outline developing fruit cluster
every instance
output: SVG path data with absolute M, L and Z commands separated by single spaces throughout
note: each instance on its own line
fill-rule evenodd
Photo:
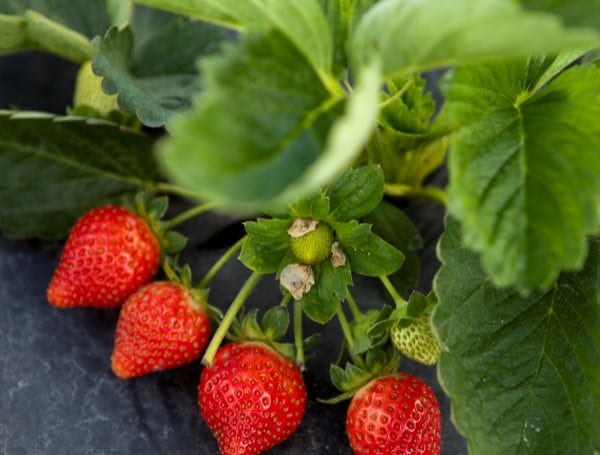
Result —
M 184 247 L 183 239 L 170 228 L 202 212 L 196 208 L 169 221 L 160 220 L 166 211 L 166 200 L 137 198 L 134 208 L 114 205 L 95 208 L 83 215 L 73 226 L 47 290 L 48 302 L 58 308 L 89 307 L 120 309 L 110 366 L 117 377 L 127 379 L 188 364 L 202 358 L 203 367 L 198 384 L 198 404 L 201 416 L 214 435 L 222 455 L 257 455 L 284 441 L 298 429 L 305 413 L 308 393 L 301 373 L 305 365 L 304 350 L 314 343 L 314 336 L 303 340 L 302 321 L 304 314 L 322 323 L 336 315 L 344 330 L 348 359 L 345 369 L 332 364 L 331 379 L 342 395 L 325 401 L 334 402 L 351 399 L 345 424 L 349 442 L 355 454 L 379 453 L 386 454 L 414 453 L 428 455 L 440 454 L 440 413 L 434 393 L 419 379 L 396 371 L 402 354 L 427 364 L 436 363 L 441 350 L 429 321 L 432 300 L 415 293 L 408 302 L 396 294 L 386 275 L 379 276 L 396 304 L 362 313 L 347 288 L 351 271 L 373 276 L 398 268 L 368 262 L 371 252 L 361 252 L 361 240 L 373 246 L 374 256 L 388 257 L 399 265 L 401 254 L 371 233 L 370 227 L 348 219 L 340 208 L 322 212 L 320 218 L 313 216 L 246 223 L 247 235 L 225 252 L 196 287 L 191 284 L 191 269 L 177 265 L 173 255 Z M 241 248 L 240 259 L 253 271 L 225 312 L 208 304 L 206 285 L 218 271 Z M 265 273 L 276 273 L 282 286 L 282 304 L 267 311 L 259 322 L 256 309 L 237 319 L 246 300 Z M 288 302 L 294 300 L 294 343 L 281 342 L 289 328 Z M 277 238 L 281 249 L 266 258 L 262 244 Z M 333 299 L 320 307 L 319 297 L 333 282 Z M 347 304 L 353 319 L 348 320 L 341 303 Z

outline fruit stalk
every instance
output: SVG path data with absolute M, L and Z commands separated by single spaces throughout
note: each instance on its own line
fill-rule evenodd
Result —
M 397 309 L 406 311 L 408 306 L 408 302 L 403 298 L 399 294 L 392 284 L 387 276 L 380 276 L 379 278 L 382 283 L 392 298 L 394 302 Z
M 209 270 L 204 276 L 197 287 L 206 288 L 210 282 L 219 271 L 229 260 L 241 247 L 243 243 L 247 236 L 244 236 L 235 243 L 213 264 Z
M 253 272 L 248 278 L 234 299 L 224 316 L 217 330 L 213 336 L 208 346 L 202 359 L 203 366 L 211 366 L 215 356 L 230 327 L 234 321 L 239 311 L 256 285 L 264 275 L 258 272 Z
M 205 203 L 195 206 L 188 210 L 181 213 L 164 224 L 164 230 L 170 230 L 188 220 L 202 213 L 214 208 L 219 205 L 215 203 Z

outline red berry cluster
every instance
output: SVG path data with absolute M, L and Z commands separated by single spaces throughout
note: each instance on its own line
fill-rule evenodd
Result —
M 211 328 L 210 313 L 204 294 L 177 280 L 155 280 L 159 267 L 164 260 L 158 235 L 145 218 L 121 206 L 104 206 L 89 211 L 74 225 L 64 246 L 60 260 L 47 291 L 48 302 L 59 308 L 86 307 L 115 308 L 121 307 L 111 361 L 112 370 L 119 378 L 130 378 L 183 365 L 200 358 L 209 342 Z M 221 453 L 225 455 L 259 454 L 285 440 L 297 430 L 304 416 L 307 400 L 306 388 L 299 366 L 263 341 L 246 340 L 224 344 L 201 373 L 198 390 L 198 403 L 202 417 L 217 439 Z M 357 392 L 348 409 L 346 426 L 351 448 L 358 454 L 369 453 L 396 454 L 413 453 L 427 455 L 439 454 L 440 436 L 440 415 L 435 396 L 425 384 L 410 375 L 393 374 L 375 379 Z

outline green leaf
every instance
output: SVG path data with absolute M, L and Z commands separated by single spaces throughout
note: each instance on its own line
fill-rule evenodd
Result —
M 17 2 L 8 0 L 0 0 L 0 55 L 25 51 L 38 50 L 49 52 L 77 63 L 81 63 L 91 58 L 94 54 L 94 49 L 89 39 L 105 31 L 110 26 L 103 0 L 91 0 L 85 3 L 60 0 L 26 0 Z
M 495 288 L 481 267 L 477 254 L 464 248 L 457 223 L 448 219 L 447 230 L 438 246 L 443 265 L 435 279 L 435 289 L 440 301 L 432 317 L 445 350 L 437 367 L 440 381 L 451 398 L 453 420 L 469 442 L 469 452 L 474 455 L 517 454 L 592 454 L 600 448 L 600 240 L 591 241 L 589 256 L 583 270 L 576 273 L 563 273 L 547 292 L 537 292 L 526 297 L 513 290 Z
M 120 27 L 125 23 L 130 20 L 133 10 L 133 0 L 105 0 L 106 4 L 106 9 L 112 25 Z
M 375 234 L 371 232 L 370 226 L 366 224 L 354 225 L 350 223 L 336 223 L 335 226 L 337 237 L 344 253 L 349 261 L 353 271 L 366 276 L 376 276 L 388 275 L 394 272 L 401 266 L 404 259 L 403 253 Z
M 455 0 L 451 1 L 427 0 L 409 2 L 404 0 L 385 0 L 378 3 L 366 13 L 358 26 L 352 42 L 353 68 L 359 68 L 379 55 L 383 62 L 383 73 L 388 77 L 402 74 L 406 75 L 428 69 L 515 56 L 524 56 L 597 45 L 600 41 L 600 35 L 591 29 L 580 29 L 566 30 L 558 19 L 549 14 L 523 11 L 516 2 L 505 0 Z
M 420 233 L 412 221 L 402 210 L 388 202 L 382 201 L 369 215 L 364 218 L 364 222 L 372 224 L 372 231 L 381 237 L 386 241 L 403 252 L 416 251 L 423 247 L 423 241 Z
M 232 25 L 252 32 L 257 31 L 275 30 L 279 32 L 295 47 L 311 66 L 324 76 L 329 75 L 331 69 L 333 50 L 329 26 L 317 0 L 288 0 L 284 2 L 280 0 L 144 0 L 138 2 L 147 5 L 190 15 L 205 20 L 220 23 L 232 21 Z
M 600 0 L 520 0 L 520 3 L 529 9 L 550 12 L 560 16 L 567 25 L 573 26 L 600 27 Z
M 432 117 L 435 112 L 436 105 L 431 93 L 432 92 L 426 91 L 426 80 L 418 75 L 413 75 L 409 77 L 399 78 L 389 81 L 386 85 L 387 90 L 382 93 L 382 107 L 380 115 L 380 123 L 383 125 L 396 131 L 411 134 L 422 134 L 428 132 Z
M 331 31 L 333 47 L 333 73 L 342 77 L 346 77 L 347 68 L 349 64 L 348 59 L 348 41 L 356 25 L 362 16 L 377 0 L 318 0 L 324 12 Z
M 330 219 L 337 221 L 349 221 L 360 218 L 371 212 L 379 203 L 383 196 L 384 177 L 380 166 L 376 165 L 367 165 L 355 169 L 351 169 L 345 172 L 329 186 L 326 193 L 330 201 Z
M 151 154 L 152 141 L 146 136 L 123 129 L 107 122 L 89 121 L 73 117 L 57 117 L 47 114 L 22 112 L 14 115 L 10 112 L 0 110 L 0 169 L 9 170 L 0 181 L 0 230 L 7 236 L 19 238 L 39 237 L 47 239 L 63 239 L 77 218 L 90 208 L 106 203 L 119 201 L 122 196 L 132 194 L 145 187 L 150 186 L 158 179 L 158 172 Z
M 24 16 L 27 10 L 32 11 L 44 16 L 49 20 L 79 34 L 91 39 L 97 35 L 103 34 L 111 24 L 108 15 L 105 0 L 87 0 L 83 1 L 63 0 L 0 0 L 0 14 L 19 16 Z
M 453 137 L 449 164 L 450 182 L 449 187 L 450 211 L 462 221 L 465 231 L 465 244 L 482 253 L 483 264 L 498 285 L 513 285 L 522 290 L 529 290 L 539 286 L 547 287 L 554 281 L 560 270 L 580 267 L 586 255 L 585 235 L 598 232 L 600 225 L 600 161 L 597 154 L 600 149 L 600 69 L 591 67 L 578 67 L 567 70 L 549 84 L 542 84 L 557 71 L 552 59 L 540 57 L 500 64 L 480 66 L 458 70 L 445 91 L 448 101 L 448 110 L 453 122 L 462 127 Z
M 333 267 L 330 261 L 324 261 L 312 267 L 315 277 L 315 284 L 308 293 L 304 295 L 300 302 L 305 313 L 309 318 L 318 323 L 325 324 L 334 317 L 341 302 L 345 297 L 347 292 L 347 286 L 352 284 L 352 279 L 351 270 L 348 264 L 338 267 Z
M 243 225 L 248 235 L 243 244 L 239 258 L 245 266 L 254 271 L 262 273 L 273 273 L 277 271 L 282 260 L 289 248 L 289 236 L 286 230 L 291 226 L 292 220 L 270 219 L 259 219 L 255 222 L 248 222 Z
M 230 46 L 222 56 L 204 61 L 206 91 L 193 112 L 175 119 L 171 125 L 172 138 L 164 143 L 160 151 L 160 158 L 173 179 L 199 196 L 233 208 L 260 209 L 269 204 L 282 206 L 318 190 L 349 164 L 360 151 L 373 127 L 377 110 L 378 74 L 376 68 L 368 68 L 359 79 L 357 88 L 345 104 L 346 112 L 342 114 L 344 97 L 341 93 L 331 94 L 308 63 L 282 34 L 274 31 L 264 35 L 250 35 L 237 46 Z
M 423 247 L 423 243 L 420 233 L 416 227 L 403 211 L 388 202 L 382 201 L 375 210 L 362 220 L 372 225 L 372 231 L 384 240 L 402 252 L 405 258 L 400 268 L 389 277 L 396 290 L 402 295 L 407 295 L 417 284 L 420 272 L 420 262 L 418 251 Z
M 102 86 L 105 93 L 110 94 L 118 93 L 118 103 L 120 108 L 126 111 L 135 112 L 141 122 L 148 126 L 155 127 L 162 126 L 170 115 L 175 112 L 185 110 L 192 106 L 192 97 L 200 90 L 200 81 L 196 67 L 196 60 L 200 57 L 216 53 L 219 43 L 228 38 L 224 30 L 205 24 L 142 8 L 135 8 L 132 26 L 120 29 L 111 28 L 98 44 L 98 52 L 93 61 L 94 72 L 104 78 Z

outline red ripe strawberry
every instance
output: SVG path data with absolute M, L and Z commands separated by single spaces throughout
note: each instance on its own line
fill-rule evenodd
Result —
M 202 371 L 198 391 L 199 395 L 198 402 L 203 418 L 217 439 L 221 453 L 225 455 L 253 455 L 261 453 L 285 440 L 296 431 L 304 415 L 307 398 L 305 385 L 299 369 L 296 364 L 279 354 L 265 343 L 251 341 L 228 343 L 219 349 L 211 366 Z
M 88 306 L 92 307 L 113 308 L 122 305 L 128 296 L 142 285 L 150 281 L 157 272 L 160 261 L 160 245 L 148 224 L 143 218 L 122 207 L 116 206 L 104 206 L 91 210 L 81 217 L 73 227 L 64 246 L 59 263 L 47 290 L 47 299 L 54 306 L 63 308 Z
M 178 283 L 166 281 L 156 281 L 142 287 L 129 297 L 123 306 L 120 313 L 115 336 L 115 344 L 111 360 L 112 371 L 120 378 L 130 378 L 160 370 L 177 367 L 189 363 L 200 356 L 208 343 L 210 331 L 210 322 L 198 295 L 186 287 Z
M 359 390 L 353 398 L 347 411 L 346 422 L 346 429 L 352 449 L 358 455 L 375 453 L 385 455 L 396 454 L 440 455 L 441 416 L 437 400 L 432 390 L 418 378 L 407 374 L 397 373 L 395 374 L 376 378 Z

